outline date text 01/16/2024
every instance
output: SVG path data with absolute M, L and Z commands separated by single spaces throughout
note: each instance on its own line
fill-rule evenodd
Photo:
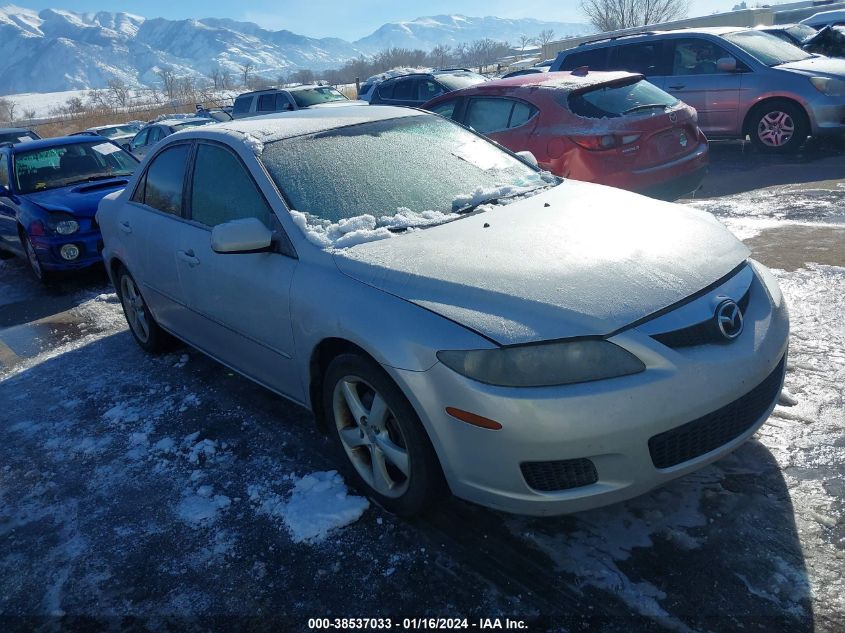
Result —
M 389 630 L 393 629 L 401 631 L 428 630 L 527 630 L 528 626 L 523 620 L 506 618 L 480 618 L 471 620 L 466 618 L 405 618 L 401 619 L 383 618 L 309 618 L 308 623 L 308 628 L 314 630 Z

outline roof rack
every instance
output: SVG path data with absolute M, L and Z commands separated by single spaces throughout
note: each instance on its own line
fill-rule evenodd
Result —
M 654 35 L 660 32 L 658 31 L 636 31 L 634 32 L 621 33 L 616 35 L 607 35 L 603 37 L 598 37 L 578 44 L 578 46 L 583 46 L 595 43 L 609 41 L 614 41 L 623 38 L 644 35 Z

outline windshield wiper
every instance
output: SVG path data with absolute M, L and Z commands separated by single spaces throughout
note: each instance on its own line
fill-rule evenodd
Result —
M 95 175 L 76 180 L 70 181 L 65 186 L 82 183 L 90 182 L 94 182 L 113 179 L 124 178 L 127 176 L 131 175 L 131 172 L 119 172 L 121 173 Z
M 668 106 L 664 104 L 645 104 L 636 106 L 624 111 L 622 114 L 628 114 L 640 110 L 659 108 L 665 110 Z
M 488 204 L 496 204 L 501 200 L 513 198 L 522 196 L 540 189 L 551 187 L 551 184 L 542 184 L 527 190 L 499 196 L 493 196 L 473 204 L 454 210 L 453 213 L 464 215 L 470 214 L 482 206 Z

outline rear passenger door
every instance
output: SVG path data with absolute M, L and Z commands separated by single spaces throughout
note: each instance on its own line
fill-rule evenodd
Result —
M 468 99 L 464 112 L 463 123 L 475 131 L 488 137 L 515 152 L 524 150 L 535 151 L 532 147 L 532 134 L 536 126 L 538 109 L 532 105 L 516 99 L 496 97 L 473 97 Z
M 720 58 L 735 57 L 717 43 L 708 39 L 696 37 L 668 39 L 666 53 L 670 66 L 670 72 L 663 87 L 670 94 L 692 106 L 698 111 L 699 125 L 706 134 L 718 136 L 735 136 L 740 126 L 739 107 L 742 73 L 750 69 L 737 59 L 737 72 L 719 71 L 717 63 Z
M 225 363 L 271 388 L 299 401 L 303 401 L 302 385 L 293 362 L 294 348 L 290 312 L 290 288 L 298 261 L 289 240 L 265 194 L 242 161 L 229 147 L 219 143 L 199 142 L 196 147 L 188 198 L 188 217 L 177 237 L 176 251 L 181 283 L 196 323 L 190 332 L 191 342 Z M 217 254 L 211 247 L 212 228 L 223 223 L 244 218 L 258 218 L 277 236 L 273 252 L 229 254 Z M 269 183 L 262 179 L 271 194 Z

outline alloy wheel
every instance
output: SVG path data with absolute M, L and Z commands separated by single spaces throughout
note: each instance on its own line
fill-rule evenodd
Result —
M 760 140 L 765 146 L 779 148 L 787 144 L 792 138 L 795 131 L 795 124 L 792 117 L 788 113 L 781 111 L 772 111 L 762 117 L 758 125 L 757 135 Z
M 144 343 L 148 342 L 150 335 L 150 329 L 145 304 L 133 280 L 128 274 L 124 274 L 121 279 L 120 285 L 121 289 L 121 301 L 129 324 L 134 334 Z
M 395 415 L 379 392 L 359 376 L 346 376 L 335 384 L 332 400 L 336 425 L 344 450 L 362 479 L 374 490 L 385 497 L 398 498 L 406 492 L 410 483 L 411 469 L 408 444 Z

